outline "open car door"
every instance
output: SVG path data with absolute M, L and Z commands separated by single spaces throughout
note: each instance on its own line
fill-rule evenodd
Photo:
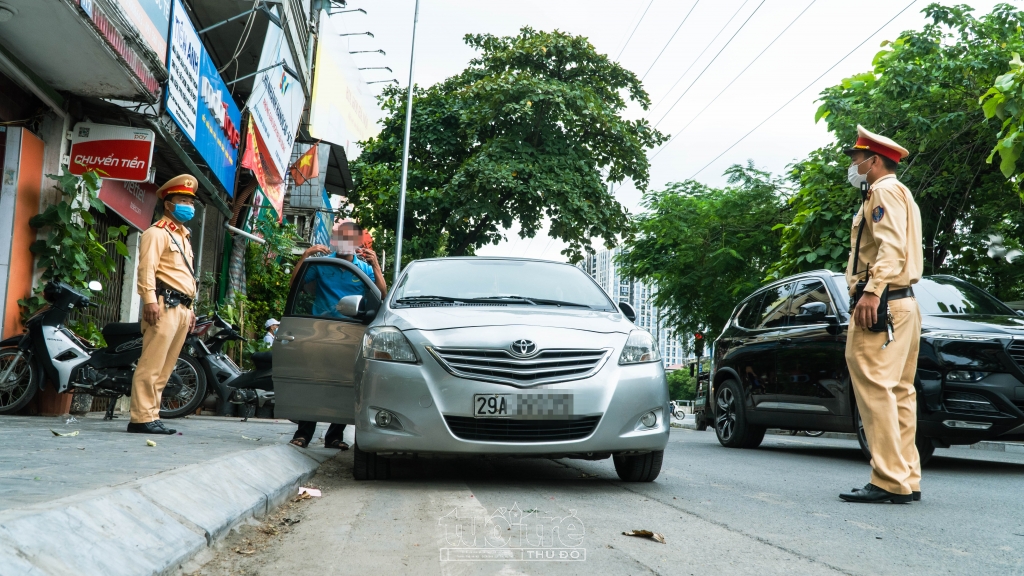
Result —
M 306 258 L 293 280 L 285 310 L 272 347 L 275 400 L 275 416 L 294 420 L 354 424 L 354 367 L 360 353 L 363 334 L 381 306 L 381 293 L 358 267 L 339 257 Z

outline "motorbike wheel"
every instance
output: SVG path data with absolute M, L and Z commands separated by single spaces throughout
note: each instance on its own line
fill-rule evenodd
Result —
M 18 348 L 13 347 L 0 349 L 0 375 L 16 360 L 17 361 L 6 381 L 0 383 L 0 414 L 11 414 L 21 409 L 34 397 L 38 390 L 38 375 L 30 353 L 26 352 L 21 358 L 17 360 Z
M 195 412 L 206 396 L 207 386 L 206 375 L 199 361 L 183 350 L 179 356 L 173 371 L 181 378 L 183 385 L 179 393 L 171 397 L 165 396 L 161 399 L 160 419 L 169 419 L 181 417 Z

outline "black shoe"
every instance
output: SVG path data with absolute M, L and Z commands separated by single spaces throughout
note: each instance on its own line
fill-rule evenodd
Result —
M 172 434 L 176 433 L 176 429 L 172 429 L 166 428 L 166 427 L 161 420 L 158 419 L 153 422 L 161 428 L 167 430 L 167 433 Z
M 152 434 L 172 435 L 176 431 L 165 428 L 159 421 L 152 421 L 154 422 L 140 423 L 129 423 L 127 427 L 127 432 L 131 433 Z
M 867 503 L 877 503 L 890 502 L 899 504 L 912 502 L 913 497 L 911 494 L 905 495 L 892 493 L 881 489 L 871 483 L 860 489 L 855 489 L 850 492 L 840 494 L 841 499 L 848 502 Z
M 912 500 L 915 501 L 921 501 L 922 498 L 921 491 L 913 491 L 912 494 Z M 861 490 L 861 488 L 852 488 L 851 491 L 853 492 L 857 492 Z

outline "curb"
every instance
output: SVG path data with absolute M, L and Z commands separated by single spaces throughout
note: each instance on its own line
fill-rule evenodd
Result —
M 969 445 L 955 445 L 950 448 L 954 449 L 970 449 L 1024 454 L 1024 443 L 1012 442 L 984 441 Z M 840 439 L 857 441 L 857 435 L 852 433 L 846 433 L 826 432 L 819 437 L 821 438 Z M 670 427 L 695 430 L 695 423 L 691 420 L 687 420 L 681 423 L 673 421 Z M 790 435 L 789 430 L 775 429 L 769 428 L 766 433 L 777 435 Z
M 251 517 L 261 517 L 286 500 L 302 482 L 312 477 L 319 465 L 330 456 L 304 451 L 283 444 L 256 449 L 169 471 L 115 487 L 98 489 L 54 501 L 0 512 L 0 572 L 44 576 L 72 574 L 102 574 L 110 576 L 169 573 L 227 533 L 231 528 Z

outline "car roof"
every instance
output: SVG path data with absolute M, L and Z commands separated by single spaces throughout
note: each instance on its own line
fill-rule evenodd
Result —
M 421 262 L 448 261 L 455 260 L 485 260 L 519 262 L 534 262 L 567 266 L 574 268 L 578 268 L 570 263 L 534 258 L 512 257 L 490 256 L 450 256 L 446 257 L 440 257 L 420 259 L 414 261 L 410 264 Z

